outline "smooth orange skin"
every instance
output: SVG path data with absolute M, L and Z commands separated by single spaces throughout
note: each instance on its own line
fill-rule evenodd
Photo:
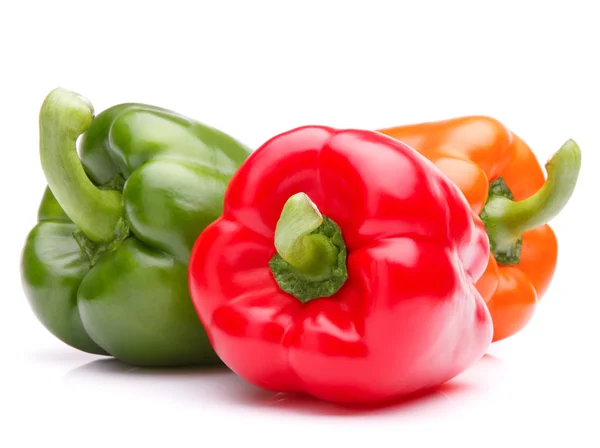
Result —
M 499 177 L 503 178 L 517 201 L 527 198 L 541 188 L 545 181 L 545 176 L 540 164 L 527 144 L 497 120 L 484 116 L 466 116 L 447 120 L 380 129 L 379 132 L 401 141 L 415 149 L 429 159 L 459 187 L 468 201 L 473 212 L 479 216 L 487 198 L 489 183 Z M 525 327 L 530 320 L 537 304 L 547 290 L 555 271 L 558 249 L 556 236 L 547 224 L 523 234 L 522 252 L 519 265 L 499 266 L 491 253 L 486 271 L 476 285 L 478 290 L 486 302 L 494 323 L 494 342 L 510 337 Z

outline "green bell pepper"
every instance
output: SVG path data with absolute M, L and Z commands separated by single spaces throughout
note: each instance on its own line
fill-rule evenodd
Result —
M 93 106 L 77 93 L 55 88 L 44 100 L 40 113 L 40 157 L 47 185 L 38 213 L 38 223 L 29 233 L 22 253 L 21 272 L 25 293 L 35 314 L 50 332 L 69 345 L 86 352 L 112 356 L 130 364 L 142 366 L 169 366 L 219 363 L 195 311 L 188 292 L 187 265 L 193 244 L 201 231 L 221 214 L 225 190 L 230 178 L 251 152 L 246 146 L 222 132 L 165 109 L 137 103 L 119 104 L 94 117 Z M 81 135 L 79 155 L 76 142 Z

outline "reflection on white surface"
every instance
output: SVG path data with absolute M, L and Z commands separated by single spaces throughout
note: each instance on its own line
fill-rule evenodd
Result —
M 3 369 L 7 391 L 2 398 L 10 412 L 5 423 L 9 434 L 18 435 L 21 441 L 64 440 L 68 446 L 75 446 L 83 440 L 94 446 L 108 446 L 118 435 L 119 447 L 126 443 L 136 446 L 140 440 L 149 441 L 151 446 L 197 445 L 189 441 L 215 438 L 224 441 L 224 446 L 260 442 L 264 446 L 281 446 L 282 437 L 287 440 L 286 446 L 304 446 L 314 442 L 316 446 L 364 446 L 365 442 L 385 447 L 380 441 L 393 441 L 393 447 L 405 441 L 411 448 L 416 440 L 430 446 L 449 441 L 449 446 L 480 446 L 482 440 L 514 442 L 518 434 L 519 443 L 554 440 L 557 434 L 579 447 L 596 446 L 585 434 L 595 415 L 585 409 L 594 405 L 598 393 L 595 372 L 588 369 L 577 370 L 575 361 L 584 359 L 575 347 L 559 347 L 559 335 L 552 340 L 524 336 L 517 342 L 491 347 L 490 353 L 461 375 L 433 391 L 422 396 L 383 406 L 359 407 L 338 406 L 305 396 L 271 393 L 252 386 L 224 367 L 200 368 L 152 369 L 131 367 L 113 359 L 86 355 L 55 343 L 44 349 L 20 353 L 13 369 Z
M 223 366 L 190 368 L 156 369 L 133 367 L 111 358 L 95 360 L 77 367 L 65 374 L 63 378 L 64 386 L 74 392 L 80 387 L 87 391 L 91 388 L 102 391 L 102 395 L 113 395 L 123 400 L 122 390 L 133 396 L 143 396 L 148 399 L 193 405 L 212 406 L 250 409 L 254 411 L 311 415 L 354 416 L 362 417 L 386 414 L 398 417 L 405 414 L 414 418 L 420 413 L 428 413 L 444 410 L 452 412 L 453 407 L 460 408 L 473 397 L 486 393 L 486 384 L 491 385 L 504 365 L 501 360 L 490 355 L 486 355 L 467 372 L 437 388 L 403 400 L 378 405 L 358 406 L 339 405 L 318 400 L 308 395 L 275 393 L 260 389 L 248 383 Z

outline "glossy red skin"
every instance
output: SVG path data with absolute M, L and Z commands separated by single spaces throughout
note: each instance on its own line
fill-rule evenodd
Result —
M 379 133 L 310 126 L 295 129 L 272 138 L 250 156 L 231 181 L 225 196 L 224 214 L 200 235 L 192 253 L 189 271 L 191 297 L 216 352 L 233 371 L 259 387 L 278 392 L 304 392 L 324 400 L 349 403 L 365 403 L 391 400 L 442 384 L 468 368 L 483 355 L 492 338 L 492 322 L 485 303 L 473 285 L 486 269 L 489 248 L 485 229 L 458 189 L 429 161 L 406 145 Z M 321 212 L 339 224 L 348 250 L 349 279 L 333 297 L 316 299 L 304 304 L 278 287 L 267 264 L 274 254 L 274 230 L 285 201 L 301 190 L 313 200 Z

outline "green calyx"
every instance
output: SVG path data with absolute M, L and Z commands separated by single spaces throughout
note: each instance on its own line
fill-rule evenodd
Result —
M 498 247 L 497 238 L 489 238 L 490 244 L 490 249 L 499 265 L 511 265 L 518 264 L 520 260 L 521 249 L 522 245 L 522 236 L 520 235 L 515 239 L 511 239 L 502 246 Z M 493 230 L 488 223 L 488 215 L 486 208 L 488 204 L 498 198 L 503 198 L 511 201 L 515 198 L 502 177 L 500 177 L 489 183 L 488 197 L 486 201 L 486 206 L 481 212 L 480 216 L 485 226 L 489 236 Z
M 94 266 L 99 260 L 102 255 L 109 253 L 117 249 L 122 242 L 130 236 L 130 225 L 126 220 L 120 219 L 118 223 L 114 238 L 112 241 L 105 243 L 98 243 L 89 239 L 81 229 L 76 230 L 72 235 L 81 249 L 85 253 L 89 260 L 90 266 Z
M 346 263 L 347 253 L 341 230 L 335 222 L 321 214 L 315 205 L 305 193 L 297 193 L 288 199 L 283 209 L 275 231 L 275 245 L 277 252 L 269 262 L 270 269 L 280 288 L 304 303 L 314 299 L 331 296 L 339 290 L 348 278 Z
M 114 239 L 108 242 L 95 242 L 88 238 L 81 229 L 76 230 L 72 235 L 81 249 L 85 253 L 89 260 L 90 266 L 94 266 L 99 260 L 102 255 L 109 253 L 117 249 L 121 243 L 130 236 L 130 225 L 128 221 L 121 217 L 117 224 L 114 234 Z M 101 190 L 114 190 L 122 193 L 125 182 L 125 179 L 119 174 L 106 184 L 97 186 Z
M 40 158 L 43 170 L 50 189 L 64 211 L 90 241 L 99 244 L 107 244 L 118 238 L 123 231 L 121 222 L 123 214 L 122 196 L 116 184 L 107 188 L 100 188 L 94 185 L 86 175 L 77 153 L 76 143 L 79 136 L 89 128 L 94 118 L 93 106 L 83 97 L 73 92 L 58 88 L 49 93 L 41 108 L 39 118 L 40 142 Z
M 490 183 L 488 198 L 480 216 L 486 228 L 489 238 L 491 251 L 499 264 L 504 265 L 512 265 L 519 264 L 520 260 L 523 233 L 534 229 L 551 221 L 567 204 L 574 191 L 581 166 L 581 152 L 579 146 L 572 140 L 568 140 L 552 157 L 546 164 L 547 178 L 542 188 L 528 198 L 520 201 L 514 201 L 513 196 L 503 179 L 499 178 Z

